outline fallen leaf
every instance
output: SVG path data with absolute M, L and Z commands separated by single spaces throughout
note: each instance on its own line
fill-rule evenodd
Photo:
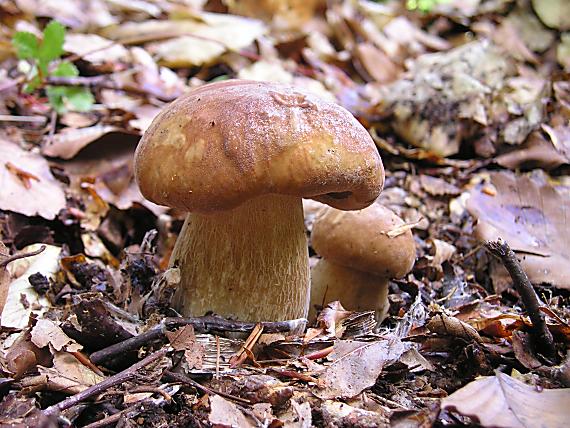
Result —
M 46 141 L 42 147 L 42 153 L 47 156 L 54 157 L 58 157 L 64 159 L 71 159 L 82 149 L 89 144 L 97 140 L 103 136 L 111 132 L 120 131 L 118 127 L 98 124 L 90 127 L 82 128 L 66 128 Z
M 481 343 L 482 339 L 476 329 L 464 322 L 454 317 L 451 317 L 444 314 L 438 314 L 433 316 L 426 326 L 430 331 L 441 335 L 449 335 L 469 340 L 474 340 L 479 343 Z
M 255 426 L 239 409 L 235 404 L 230 401 L 225 399 L 218 395 L 209 396 L 210 406 L 209 422 L 217 426 L 226 427 L 242 427 L 246 428 Z
M 80 56 L 84 60 L 96 64 L 102 64 L 108 62 L 113 62 L 126 61 L 128 58 L 128 50 L 121 45 L 111 40 L 107 39 L 95 34 L 67 34 L 65 38 L 64 51 Z
M 340 397 L 347 398 L 354 397 L 365 389 L 373 385 L 385 365 L 396 362 L 406 350 L 408 346 L 395 337 L 390 337 L 371 342 L 338 340 L 335 344 L 332 353 L 327 357 L 333 361 L 318 378 L 322 384 L 321 389 L 315 393 L 322 399 L 331 399 Z
M 310 403 L 306 402 L 300 403 L 294 399 L 292 399 L 290 408 L 285 412 L 279 415 L 279 419 L 283 424 L 283 428 L 312 428 L 312 415 Z
M 538 391 L 536 387 L 525 384 L 503 373 L 497 372 L 494 377 L 483 377 L 470 383 L 442 400 L 442 409 L 453 409 L 464 415 L 477 419 L 483 427 L 528 428 L 540 426 L 551 428 L 567 428 L 570 417 L 570 389 L 555 389 Z
M 47 219 L 53 219 L 66 205 L 65 194 L 60 184 L 51 173 L 47 161 L 41 156 L 35 153 L 26 151 L 15 144 L 0 138 L 0 189 L 0 209 L 12 211 L 29 216 L 39 215 Z M 25 172 L 37 178 L 39 180 L 30 180 L 30 185 L 28 189 L 18 177 L 6 168 L 6 164 L 10 164 Z
M 6 327 L 22 329 L 28 325 L 30 314 L 34 313 L 37 314 L 43 312 L 48 305 L 47 299 L 36 292 L 30 283 L 28 279 L 32 274 L 39 273 L 49 278 L 53 277 L 59 269 L 59 256 L 61 252 L 61 248 L 49 245 L 46 245 L 45 250 L 37 255 L 17 260 L 11 263 L 8 268 L 14 278 L 10 284 L 7 299 L 1 318 L 1 323 L 2 327 Z M 33 244 L 22 249 L 22 252 L 30 252 L 38 250 L 41 246 L 40 244 Z M 14 275 L 17 271 L 19 275 Z
M 558 188 L 547 182 L 545 177 L 537 174 L 531 175 L 516 175 L 510 172 L 498 172 L 490 174 L 490 183 L 496 191 L 496 195 L 491 195 L 484 191 L 485 184 L 481 184 L 472 189 L 467 204 L 467 209 L 478 221 L 475 233 L 477 238 L 483 241 L 503 238 L 519 256 L 521 263 L 531 282 L 536 283 L 549 283 L 562 288 L 570 288 L 570 249 L 568 245 L 570 231 L 567 222 L 570 205 L 570 193 L 562 187 Z M 501 291 L 510 283 L 510 278 L 495 285 L 497 293 Z M 492 271 L 503 272 L 502 266 L 497 262 L 492 265 Z
M 75 352 L 80 351 L 83 347 L 66 335 L 62 329 L 53 321 L 46 319 L 39 319 L 31 331 L 31 341 L 40 348 L 43 348 L 49 345 L 56 351 L 60 351 Z
M 566 0 L 532 0 L 532 5 L 536 13 L 542 22 L 548 27 L 563 30 L 570 30 L 570 3 Z
M 103 377 L 97 374 L 77 360 L 74 356 L 67 352 L 57 352 L 54 356 L 53 367 L 49 368 L 40 366 L 38 369 L 41 375 L 47 376 L 47 388 L 52 391 L 62 392 L 68 394 L 76 394 L 104 380 Z

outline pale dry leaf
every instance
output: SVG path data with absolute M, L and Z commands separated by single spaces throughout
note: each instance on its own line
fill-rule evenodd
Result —
M 22 329 L 28 325 L 30 314 L 40 314 L 47 308 L 49 304 L 46 298 L 39 295 L 33 288 L 28 279 L 32 274 L 40 273 L 48 278 L 53 278 L 59 269 L 59 256 L 61 252 L 60 248 L 46 244 L 46 248 L 40 254 L 14 261 L 8 267 L 8 269 L 14 279 L 10 283 L 7 300 L 1 318 L 1 323 L 2 327 Z M 30 252 L 39 250 L 41 244 L 33 244 L 22 249 L 22 252 Z
M 113 41 L 94 34 L 69 33 L 71 34 L 66 34 L 64 46 L 64 51 L 80 56 L 84 60 L 94 64 L 111 63 L 128 60 L 128 50 L 121 45 Z
M 45 141 L 42 147 L 42 154 L 52 157 L 58 157 L 64 159 L 71 159 L 80 151 L 89 144 L 95 141 L 103 136 L 112 132 L 120 131 L 120 128 L 114 126 L 98 124 L 90 127 L 82 128 L 65 128 L 57 134 Z
M 279 415 L 279 419 L 283 424 L 283 428 L 308 428 L 312 427 L 312 418 L 311 407 L 308 402 L 299 403 L 297 400 L 293 399 L 290 401 L 291 405 L 290 408 L 283 414 Z
M 235 404 L 230 401 L 225 399 L 218 395 L 209 396 L 210 406 L 209 422 L 215 425 L 227 427 L 235 427 L 252 428 L 255 426 L 239 409 Z
M 570 30 L 570 3 L 566 0 L 532 0 L 532 5 L 536 13 L 542 22 L 548 27 L 563 30 Z
M 31 331 L 31 340 L 37 347 L 42 348 L 51 345 L 55 351 L 60 351 L 75 352 L 80 351 L 83 347 L 74 340 L 67 336 L 61 328 L 53 321 L 46 319 L 39 319 Z
M 433 238 L 431 242 L 433 254 L 429 264 L 433 266 L 441 268 L 442 263 L 450 260 L 452 256 L 456 253 L 456 247 L 453 245 L 441 240 Z
M 454 409 L 460 413 L 477 419 L 483 427 L 518 428 L 533 428 L 537 426 L 552 428 L 566 428 L 570 419 L 570 389 L 537 390 L 535 386 L 525 384 L 503 373 L 497 372 L 495 376 L 480 378 L 470 383 L 442 400 L 442 409 Z
M 532 283 L 549 283 L 558 287 L 570 289 L 570 248 L 567 243 L 570 239 L 568 223 L 570 207 L 570 194 L 567 188 L 562 187 L 558 188 L 547 182 L 542 174 L 526 175 L 516 175 L 510 172 L 497 172 L 490 175 L 490 184 L 497 190 L 495 195 L 485 191 L 487 184 L 483 183 L 472 189 L 467 204 L 467 209 L 478 221 L 475 233 L 477 238 L 482 241 L 504 239 L 518 256 L 525 271 Z M 493 271 L 503 269 L 494 263 Z M 504 285 L 501 281 L 500 288 L 511 282 L 509 278 Z
M 340 340 L 335 343 L 333 351 L 328 357 L 332 362 L 319 377 L 323 389 L 315 392 L 321 399 L 331 399 L 341 397 L 348 398 L 356 396 L 365 389 L 373 385 L 385 365 L 396 362 L 409 347 L 396 337 L 388 337 L 373 342 L 351 341 Z
M 47 388 L 52 391 L 62 392 L 68 394 L 76 394 L 104 380 L 104 378 L 94 372 L 89 368 L 81 363 L 71 354 L 67 352 L 57 352 L 54 356 L 53 363 L 53 367 L 48 368 L 40 366 L 38 369 L 41 375 L 47 376 Z
M 47 162 L 41 155 L 23 150 L 17 145 L 6 140 L 0 139 L 0 190 L 0 209 L 12 211 L 29 216 L 37 215 L 52 220 L 66 205 L 65 193 L 60 184 L 51 173 Z M 26 182 L 8 170 L 7 165 L 15 166 L 19 170 L 34 177 Z

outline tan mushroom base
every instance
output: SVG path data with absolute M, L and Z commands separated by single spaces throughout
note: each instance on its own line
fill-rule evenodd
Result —
M 308 248 L 304 229 L 303 214 L 301 198 L 277 195 L 265 195 L 253 199 L 231 210 L 210 214 L 189 214 L 180 233 L 169 264 L 179 266 L 181 271 L 181 283 L 174 297 L 173 306 L 186 316 L 198 316 L 210 311 L 220 315 L 246 321 L 276 321 L 306 317 L 308 308 L 309 284 Z
M 359 311 L 374 310 L 376 319 L 379 323 L 385 318 L 389 308 L 388 297 L 388 280 L 380 276 L 352 269 L 337 264 L 321 258 L 311 270 L 311 297 L 309 313 L 309 320 L 314 320 L 316 316 L 315 306 L 321 306 L 337 299 L 345 309 Z

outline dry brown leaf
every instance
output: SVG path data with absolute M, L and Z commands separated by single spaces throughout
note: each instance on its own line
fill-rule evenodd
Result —
M 502 166 L 513 170 L 528 167 L 539 167 L 546 170 L 550 170 L 569 162 L 570 148 L 570 141 L 563 141 L 556 145 L 555 141 L 559 142 L 557 136 L 552 128 L 542 125 L 546 131 L 552 130 L 551 138 L 552 142 L 547 141 L 540 132 L 533 132 L 529 137 L 524 144 L 509 152 L 496 157 L 496 162 Z
M 395 337 L 391 337 L 372 342 L 352 341 L 339 340 L 335 343 L 333 351 L 328 357 L 332 362 L 319 377 L 322 389 L 316 393 L 321 399 L 331 399 L 339 397 L 349 398 L 357 395 L 365 389 L 373 385 L 385 365 L 396 362 L 409 347 Z
M 537 390 L 535 386 L 525 384 L 503 373 L 497 372 L 494 377 L 484 377 L 474 381 L 442 400 L 442 408 L 455 410 L 462 414 L 475 418 L 485 427 L 532 428 L 539 426 L 551 428 L 566 428 L 570 419 L 570 389 Z
M 467 202 L 467 209 L 478 221 L 475 235 L 481 240 L 496 240 L 501 236 L 518 255 L 525 271 L 533 283 L 549 283 L 562 288 L 570 288 L 570 248 L 567 243 L 570 239 L 568 223 L 570 206 L 570 195 L 567 189 L 554 187 L 541 176 L 516 175 L 509 172 L 498 172 L 490 174 L 490 182 L 496 191 L 496 195 L 491 195 L 485 192 L 485 184 L 481 184 L 473 189 Z M 495 285 L 498 292 L 506 285 L 510 283 L 510 279 Z M 493 271 L 503 272 L 502 267 L 496 263 L 492 265 Z
M 225 399 L 218 395 L 213 395 L 209 397 L 210 405 L 210 409 L 209 422 L 216 426 L 227 427 L 237 427 L 251 428 L 256 427 L 239 409 L 235 404 L 230 401 Z
M 54 356 L 53 367 L 49 368 L 43 367 L 38 368 L 41 375 L 47 376 L 47 388 L 52 391 L 62 392 L 68 394 L 76 394 L 99 382 L 104 381 L 103 377 L 97 374 L 81 363 L 72 355 L 66 352 L 57 352 Z
M 0 138 L 0 190 L 0 209 L 12 211 L 29 216 L 39 215 L 47 219 L 53 219 L 66 205 L 65 194 L 59 182 L 52 176 L 47 161 L 41 156 L 35 153 L 25 151 L 15 144 Z M 9 163 L 20 170 L 37 178 L 30 181 L 28 185 L 6 167 Z
M 187 325 L 172 332 L 168 331 L 167 330 L 166 335 L 172 347 L 178 351 L 184 351 L 184 356 L 189 369 L 194 369 L 192 368 L 200 369 L 202 368 L 205 354 L 205 347 L 196 340 L 193 327 L 191 325 Z
M 31 369 L 35 368 L 37 364 L 48 365 L 51 361 L 51 353 L 46 349 L 40 349 L 30 341 L 30 331 L 27 329 L 22 331 L 8 350 L 5 356 L 5 360 L 6 368 L 11 375 L 16 379 L 21 378 L 24 373 Z
M 476 329 L 464 322 L 454 317 L 450 317 L 444 314 L 437 314 L 430 319 L 426 326 L 430 331 L 442 335 L 449 335 L 469 340 L 474 340 L 479 343 L 481 343 L 482 339 Z
M 447 182 L 443 179 L 427 175 L 422 174 L 419 176 L 419 180 L 422 187 L 426 192 L 433 196 L 456 195 L 460 194 L 461 190 L 456 186 Z
M 75 352 L 80 351 L 83 347 L 66 335 L 62 329 L 53 321 L 46 319 L 39 319 L 31 331 L 31 341 L 40 348 L 43 348 L 49 345 L 56 351 L 60 351 Z

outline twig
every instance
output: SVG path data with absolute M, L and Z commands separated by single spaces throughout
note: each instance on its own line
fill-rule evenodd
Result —
M 146 399 L 138 402 L 118 412 L 89 424 L 84 426 L 84 428 L 99 428 L 110 425 L 119 421 L 122 416 L 138 408 L 141 408 L 146 405 L 153 404 L 151 399 Z
M 553 337 L 546 324 L 544 315 L 540 310 L 540 305 L 538 297 L 527 276 L 516 257 L 516 255 L 505 241 L 499 238 L 497 241 L 486 241 L 485 246 L 486 250 L 500 260 L 507 270 L 512 279 L 514 287 L 519 294 L 532 322 L 531 336 L 538 350 L 545 356 L 549 358 L 554 358 L 556 354 Z
M 139 335 L 135 336 L 91 354 L 89 358 L 95 364 L 99 364 L 112 358 L 118 355 L 124 354 L 137 349 L 146 344 L 155 340 L 163 338 L 166 329 L 162 324 L 159 327 L 151 329 Z
M 234 396 L 220 391 L 215 390 L 200 384 L 194 380 L 187 376 L 182 374 L 169 371 L 165 372 L 166 378 L 170 380 L 190 385 L 203 392 L 211 395 L 215 394 L 228 399 L 242 404 L 251 405 L 251 401 L 243 398 Z
M 145 367 L 155 361 L 161 358 L 167 354 L 167 349 L 162 349 L 150 355 L 126 369 L 74 395 L 69 397 L 62 401 L 45 409 L 43 412 L 46 416 L 54 415 L 75 405 L 91 397 L 99 394 L 116 385 L 118 385 L 130 380 L 137 375 L 137 371 Z
M 263 331 L 263 327 L 259 324 L 257 324 L 239 351 L 229 359 L 231 369 L 239 366 L 245 362 L 250 354 L 252 355 L 252 349 L 259 339 Z
M 8 257 L 1 261 L 0 262 L 0 268 L 6 267 L 8 264 L 19 259 L 30 257 L 37 255 L 41 253 L 46 249 L 46 245 L 42 245 L 38 250 L 26 253 L 22 253 L 13 255 Z
M 164 334 L 167 328 L 174 328 L 186 325 L 192 325 L 197 333 L 243 332 L 245 333 L 253 331 L 257 323 L 249 322 L 231 321 L 220 317 L 208 316 L 203 317 L 187 318 L 166 318 L 160 325 L 141 334 L 105 348 L 90 355 L 90 359 L 94 364 L 99 364 L 114 357 L 136 349 L 152 341 L 164 338 Z M 263 327 L 263 331 L 267 333 L 286 332 L 296 331 L 303 327 L 306 323 L 306 319 L 298 319 L 289 321 L 267 322 L 258 323 Z
M 46 120 L 46 116 L 23 116 L 5 115 L 1 115 L 0 113 L 0 122 L 23 122 L 30 123 L 45 124 Z

